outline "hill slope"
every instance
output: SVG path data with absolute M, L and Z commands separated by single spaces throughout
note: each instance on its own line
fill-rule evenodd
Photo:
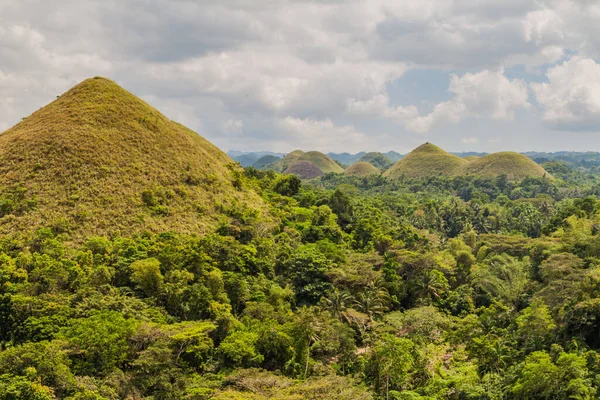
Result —
M 318 177 L 324 175 L 323 171 L 311 162 L 302 160 L 303 161 L 297 161 L 284 171 L 284 174 L 292 174 L 297 175 L 301 179 L 313 179 Z
M 308 161 L 312 163 L 320 169 L 324 173 L 328 173 L 332 172 L 337 173 L 341 173 L 345 170 L 326 155 L 320 152 L 316 151 L 311 151 L 303 154 L 299 157 L 299 161 Z
M 269 165 L 277 162 L 281 160 L 281 158 L 276 156 L 270 155 L 265 155 L 260 158 L 255 162 L 251 165 L 255 168 L 260 169 L 264 168 Z
M 389 169 L 395 163 L 383 154 L 378 152 L 371 152 L 366 154 L 359 159 L 360 162 L 367 162 L 382 171 Z
M 372 175 L 379 175 L 380 171 L 374 166 L 368 162 L 359 162 L 354 164 L 347 168 L 344 172 L 345 175 L 352 176 L 362 177 Z
M 446 152 L 440 148 L 430 143 L 427 143 L 417 148 L 394 164 L 391 168 L 383 174 L 390 179 L 397 179 L 403 176 L 411 178 L 421 178 L 438 176 L 442 175 L 447 176 L 455 176 L 459 171 L 461 166 L 467 162 L 464 159 Z
M 477 159 L 468 162 L 462 168 L 462 173 L 466 175 L 472 175 L 489 178 L 501 175 L 506 175 L 509 180 L 520 180 L 529 177 L 545 177 L 552 178 L 550 174 L 541 166 L 526 156 L 524 155 L 512 152 L 500 152 L 487 155 Z
M 263 209 L 263 203 L 255 193 L 239 191 L 232 184 L 232 160 L 217 148 L 194 132 L 166 118 L 155 109 L 108 79 L 95 78 L 84 81 L 0 136 L 0 201 L 7 205 L 0 214 L 0 233 L 30 231 L 45 226 L 55 226 L 58 231 L 70 231 L 74 236 L 116 234 L 129 234 L 143 230 L 158 231 L 172 230 L 184 233 L 201 233 L 215 225 L 219 210 L 229 207 L 242 208 L 242 203 L 252 208 Z
M 334 161 L 326 155 L 317 151 L 304 152 L 301 150 L 295 150 L 287 155 L 279 161 L 270 165 L 266 166 L 266 168 L 280 172 L 285 172 L 296 163 L 299 161 L 305 161 L 309 162 L 321 170 L 323 174 L 331 172 L 340 173 L 344 172 L 342 167 L 341 167 Z

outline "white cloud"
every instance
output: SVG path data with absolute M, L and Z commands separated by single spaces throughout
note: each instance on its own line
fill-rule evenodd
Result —
M 461 141 L 464 144 L 475 144 L 479 142 L 478 138 L 474 137 L 464 137 L 466 138 L 462 138 Z
M 420 116 L 407 121 L 407 128 L 412 131 L 423 133 L 443 123 L 457 123 L 469 117 L 490 118 L 498 120 L 512 120 L 516 109 L 529 107 L 527 85 L 523 80 L 515 79 L 511 80 L 506 77 L 503 70 L 491 71 L 485 70 L 477 73 L 467 73 L 460 77 L 456 75 L 451 76 L 449 91 L 453 94 L 453 98 L 448 101 L 442 102 L 436 105 L 431 113 L 425 116 Z
M 239 136 L 243 135 L 243 131 L 244 125 L 242 121 L 238 120 L 231 119 L 226 121 L 223 125 L 223 132 L 228 136 Z
M 202 0 L 108 0 L 0 1 L 0 129 L 12 125 L 81 80 L 96 75 L 106 75 L 133 92 L 148 99 L 170 117 L 190 126 L 221 146 L 243 146 L 248 151 L 283 145 L 281 131 L 288 135 L 295 130 L 281 121 L 303 121 L 309 131 L 332 122 L 331 131 L 361 134 L 369 147 L 385 148 L 405 146 L 411 131 L 426 132 L 443 125 L 445 136 L 451 128 L 444 123 L 459 123 L 471 117 L 510 120 L 517 109 L 528 106 L 523 82 L 502 76 L 501 68 L 524 65 L 525 71 L 537 73 L 571 53 L 591 60 L 600 58 L 600 2 L 571 0 L 358 0 L 346 1 L 294 0 L 242 2 L 237 0 L 212 1 Z M 433 69 L 457 74 L 450 82 L 450 100 L 439 103 L 429 115 L 419 115 L 417 104 L 434 103 L 444 88 L 410 101 L 411 92 L 397 106 L 394 85 L 410 69 L 425 71 Z M 558 106 L 543 103 L 544 94 L 539 92 L 546 122 L 559 114 L 562 121 L 590 120 L 586 113 L 594 114 L 593 100 L 579 101 L 580 110 L 571 110 L 572 117 Z M 315 146 L 289 135 L 288 148 L 306 143 L 306 149 Z M 477 132 L 459 132 L 454 138 L 455 142 Z M 336 148 L 346 150 L 346 140 Z M 229 121 L 241 121 L 242 128 Z
M 551 126 L 560 129 L 583 130 L 591 129 L 599 130 L 600 118 L 600 65 L 590 58 L 572 57 L 571 59 L 551 68 L 547 72 L 548 82 L 529 84 L 535 95 L 537 102 L 543 107 L 543 120 Z
M 339 151 L 340 145 L 344 143 L 344 148 L 350 151 L 359 151 L 368 145 L 368 138 L 362 133 L 358 131 L 353 127 L 348 125 L 344 126 L 339 126 L 335 124 L 329 119 L 321 120 L 303 119 L 287 117 L 277 122 L 277 126 L 280 130 L 282 135 L 279 139 L 279 144 L 289 148 L 287 143 L 293 143 L 295 148 L 304 149 L 319 149 L 322 151 Z
M 365 115 L 378 116 L 390 119 L 397 123 L 403 123 L 410 119 L 418 117 L 418 111 L 417 107 L 413 106 L 404 107 L 400 106 L 392 106 L 387 95 L 383 94 L 379 94 L 367 100 L 359 100 L 352 98 L 347 101 L 347 110 L 350 114 L 359 115 Z

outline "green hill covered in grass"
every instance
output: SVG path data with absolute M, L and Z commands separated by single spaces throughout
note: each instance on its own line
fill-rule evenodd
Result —
M 461 170 L 461 174 L 487 178 L 494 177 L 501 175 L 506 175 L 509 180 L 521 180 L 528 177 L 545 177 L 552 178 L 550 174 L 541 166 L 526 156 L 515 152 L 500 152 L 487 155 L 470 161 L 463 166 Z
M 384 173 L 384 176 L 393 179 L 397 179 L 403 176 L 411 178 L 422 178 L 438 176 L 454 176 L 460 171 L 460 167 L 467 162 L 463 159 L 457 156 L 453 155 L 430 143 L 426 143 L 417 148 L 394 164 L 391 168 Z
M 357 162 L 346 169 L 344 172 L 344 175 L 361 177 L 373 175 L 379 175 L 380 171 L 374 166 L 368 162 Z
M 235 183 L 234 174 L 238 169 L 226 154 L 194 132 L 164 116 L 154 108 L 108 79 L 96 78 L 84 81 L 0 136 L 0 234 L 30 231 L 49 225 L 57 232 L 66 232 L 75 236 L 125 234 L 143 231 L 174 231 L 184 233 L 202 233 L 214 227 L 224 210 L 249 208 L 263 211 L 264 203 L 254 192 L 241 190 Z
M 311 162 L 302 160 L 303 161 L 297 161 L 284 171 L 284 174 L 293 174 L 304 180 L 317 178 L 318 177 L 324 175 L 323 171 Z
M 283 172 L 292 166 L 295 162 L 299 161 L 300 157 L 305 153 L 301 150 L 295 150 L 285 155 L 281 160 L 265 165 L 265 169 L 271 170 L 279 172 Z
M 337 173 L 341 173 L 344 171 L 342 167 L 326 155 L 320 152 L 316 151 L 311 151 L 303 154 L 299 157 L 299 161 L 308 161 L 312 163 L 320 169 L 324 173 L 328 173 L 332 172 Z
M 342 167 L 326 155 L 317 151 L 304 152 L 301 150 L 295 150 L 287 155 L 279 161 L 270 165 L 266 166 L 266 168 L 280 172 L 285 172 L 296 163 L 299 161 L 305 161 L 310 163 L 317 167 L 323 174 L 332 172 L 337 173 L 341 173 L 344 171 Z

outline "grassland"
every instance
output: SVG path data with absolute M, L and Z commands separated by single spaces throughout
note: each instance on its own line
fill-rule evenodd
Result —
M 324 175 L 323 171 L 316 166 L 312 163 L 308 161 L 297 161 L 284 171 L 284 174 L 293 174 L 304 180 L 317 178 L 318 177 Z
M 84 81 L 0 136 L 0 199 L 5 206 L 0 216 L 0 233 L 6 234 L 33 230 L 43 226 L 51 226 L 60 232 L 70 232 L 74 237 L 95 234 L 126 234 L 143 230 L 160 232 L 171 230 L 183 233 L 203 233 L 214 226 L 223 210 L 229 208 L 248 208 L 263 212 L 266 206 L 255 192 L 241 190 L 233 184 L 236 168 L 228 156 L 193 131 L 168 119 L 155 109 L 108 79 L 96 78 Z
M 309 162 L 317 167 L 323 174 L 332 172 L 337 173 L 343 173 L 343 168 L 325 154 L 317 151 L 304 152 L 301 150 L 296 150 L 286 155 L 282 160 L 281 160 L 266 168 L 281 172 L 285 172 L 296 163 L 299 161 L 304 161 Z
M 330 158 L 326 155 L 320 152 L 316 151 L 311 151 L 305 153 L 299 157 L 299 161 L 308 161 L 316 166 L 324 173 L 328 173 L 332 172 L 337 173 L 343 173 L 343 168 L 336 163 Z
M 520 180 L 529 177 L 545 177 L 552 178 L 550 174 L 541 166 L 526 156 L 518 153 L 510 152 L 500 152 L 487 155 L 470 161 L 462 167 L 461 173 L 465 175 L 471 175 L 488 178 L 502 175 L 506 175 L 509 180 Z
M 457 156 L 453 155 L 430 143 L 427 143 L 422 145 L 397 162 L 388 170 L 383 175 L 391 179 L 397 179 L 403 176 L 414 178 L 422 178 L 438 176 L 454 176 L 458 174 L 462 165 L 468 162 Z
M 357 162 L 347 168 L 344 172 L 345 175 L 362 177 L 372 175 L 379 175 L 380 171 L 374 166 L 368 162 Z

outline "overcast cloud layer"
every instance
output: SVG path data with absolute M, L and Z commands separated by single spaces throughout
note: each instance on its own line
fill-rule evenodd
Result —
M 452 151 L 541 150 L 600 150 L 600 2 L 589 0 L 278 0 L 234 1 L 124 0 L 0 0 L 0 132 L 6 129 L 85 78 L 99 75 L 109 77 L 158 108 L 167 116 L 190 127 L 224 149 L 290 151 L 296 149 L 347 152 L 378 150 L 405 152 L 428 140 Z

